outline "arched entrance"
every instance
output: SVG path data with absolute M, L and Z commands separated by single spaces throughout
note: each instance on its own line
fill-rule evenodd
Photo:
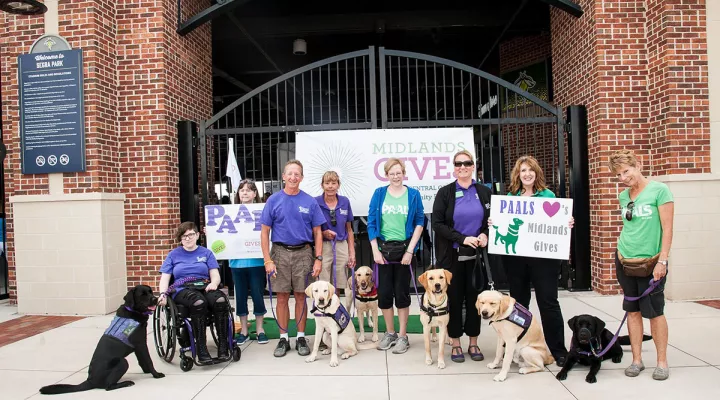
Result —
M 561 109 L 544 101 L 513 84 L 475 68 L 452 61 L 424 54 L 370 47 L 366 49 L 340 55 L 316 62 L 278 77 L 246 94 L 200 125 L 201 187 L 203 204 L 217 202 L 216 196 L 210 196 L 223 175 L 226 161 L 228 138 L 232 138 L 242 175 L 259 183 L 259 191 L 272 192 L 282 189 L 281 170 L 286 161 L 294 157 L 295 132 L 387 128 L 472 127 L 475 133 L 476 153 L 484 182 L 492 182 L 495 192 L 504 194 L 514 160 L 522 154 L 533 154 L 546 172 L 549 186 L 561 197 L 565 197 L 567 188 L 565 135 Z M 369 244 L 363 239 L 364 221 L 358 221 L 360 232 L 358 263 L 370 264 Z M 423 267 L 430 264 L 432 255 L 428 245 L 431 238 L 425 237 L 426 249 L 420 257 Z

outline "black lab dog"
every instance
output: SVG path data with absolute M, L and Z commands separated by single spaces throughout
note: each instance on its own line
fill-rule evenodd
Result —
M 590 366 L 590 371 L 586 377 L 586 382 L 591 383 L 597 382 L 596 375 L 599 371 L 603 360 L 611 359 L 615 363 L 620 363 L 623 356 L 623 350 L 620 345 L 630 345 L 629 335 L 620 336 L 610 349 L 600 359 L 593 354 L 598 354 L 608 346 L 614 335 L 610 331 L 605 328 L 605 322 L 594 316 L 584 314 L 573 317 L 567 322 L 573 332 L 573 336 L 571 342 L 571 347 L 567 358 L 566 363 L 556 377 L 559 380 L 565 380 L 568 373 L 576 363 Z M 653 338 L 648 335 L 643 335 L 643 342 Z
M 144 285 L 138 285 L 128 291 L 124 298 L 125 304 L 119 307 L 111 324 L 100 339 L 98 343 L 89 366 L 88 379 L 84 382 L 78 385 L 58 384 L 46 386 L 40 389 L 41 394 L 58 394 L 85 391 L 95 389 L 113 390 L 134 385 L 132 381 L 119 382 L 130 366 L 125 358 L 134 352 L 144 373 L 150 373 L 155 378 L 163 378 L 164 374 L 157 372 L 154 368 L 147 345 L 147 327 L 148 317 L 156 307 L 158 299 L 154 296 L 151 287 Z

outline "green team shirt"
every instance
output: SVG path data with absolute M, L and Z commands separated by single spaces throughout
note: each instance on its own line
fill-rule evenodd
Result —
M 543 190 L 538 192 L 533 193 L 532 197 L 539 197 L 554 198 L 556 197 L 554 193 L 550 190 L 546 188 L 546 189 Z M 521 190 L 514 194 L 510 192 L 509 191 L 508 196 L 520 196 L 522 192 L 522 188 Z
M 388 190 L 382 207 L 381 234 L 386 241 L 402 241 L 406 240 L 406 224 L 408 216 L 409 203 L 408 202 L 408 190 L 405 190 L 404 194 L 399 197 L 392 196 Z
M 619 196 L 623 226 L 618 242 L 618 251 L 624 258 L 644 258 L 653 257 L 661 251 L 662 229 L 658 207 L 674 200 L 671 192 L 666 184 L 655 181 L 650 181 L 636 198 L 631 222 L 625 218 L 628 203 L 630 203 L 629 189 L 624 190 Z

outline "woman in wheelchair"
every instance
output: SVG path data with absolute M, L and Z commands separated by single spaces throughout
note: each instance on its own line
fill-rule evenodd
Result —
M 213 362 L 207 347 L 206 329 L 209 322 L 214 323 L 218 341 L 218 358 L 225 358 L 229 357 L 228 323 L 230 310 L 230 306 L 222 292 L 217 290 L 221 280 L 218 263 L 213 253 L 209 249 L 197 245 L 198 230 L 194 222 L 183 222 L 177 229 L 176 238 L 182 245 L 169 253 L 160 270 L 162 274 L 159 287 L 161 293 L 158 304 L 164 307 L 167 303 L 167 294 L 171 279 L 175 280 L 170 294 L 175 303 L 184 306 L 189 311 L 199 364 L 208 364 Z M 190 343 L 185 344 L 181 342 L 181 346 L 186 346 Z M 214 321 L 209 321 L 211 315 Z

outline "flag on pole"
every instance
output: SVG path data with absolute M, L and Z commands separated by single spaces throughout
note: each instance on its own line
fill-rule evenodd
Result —
M 234 144 L 232 138 L 228 138 L 228 160 L 226 170 L 226 176 L 230 178 L 232 185 L 233 193 L 237 192 L 240 182 L 242 179 L 237 162 L 234 152 Z

